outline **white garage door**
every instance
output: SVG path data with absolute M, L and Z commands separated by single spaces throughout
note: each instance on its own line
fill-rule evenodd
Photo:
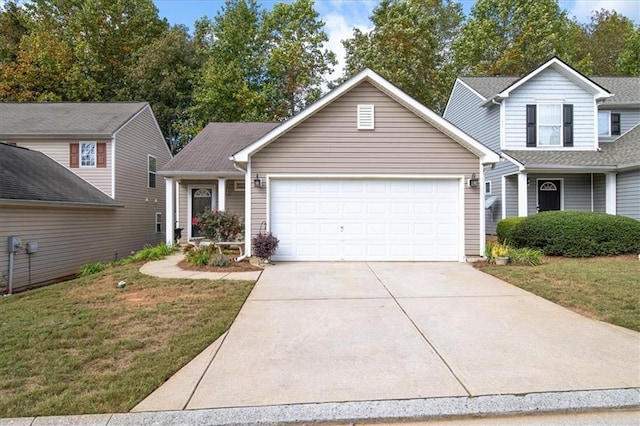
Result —
M 457 261 L 459 257 L 459 186 L 457 180 L 304 180 L 272 179 L 270 185 L 270 230 L 281 241 L 274 260 L 403 260 L 430 260 Z

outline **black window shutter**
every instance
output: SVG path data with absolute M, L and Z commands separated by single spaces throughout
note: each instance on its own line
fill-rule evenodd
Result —
M 537 143 L 536 142 L 537 137 L 536 134 L 536 105 L 526 105 L 526 147 L 536 147 Z
M 566 147 L 573 147 L 573 105 L 569 104 L 565 104 L 563 107 L 563 145 Z
M 611 135 L 619 135 L 621 134 L 620 123 L 620 113 L 611 113 Z

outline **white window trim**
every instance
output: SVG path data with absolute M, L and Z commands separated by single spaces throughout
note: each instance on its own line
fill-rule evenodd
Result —
M 563 147 L 564 143 L 563 136 L 564 136 L 563 127 L 564 122 L 563 118 L 564 108 L 563 109 L 564 102 L 559 100 L 551 100 L 547 101 L 538 101 L 536 104 L 536 148 L 552 148 Z M 548 124 L 540 125 L 540 105 L 558 105 L 560 108 L 559 120 L 559 124 Z M 559 144 L 547 144 L 545 145 L 541 144 L 540 135 L 540 126 L 545 127 L 555 127 L 559 126 Z
M 187 217 L 185 218 L 185 222 L 187 233 L 187 240 L 190 241 L 192 240 L 191 230 L 192 224 L 191 225 L 192 215 L 192 189 L 206 189 L 210 191 L 211 195 L 211 209 L 217 208 L 217 200 L 215 196 L 218 192 L 214 192 L 214 186 L 210 185 L 187 185 Z
M 160 212 L 156 212 L 155 215 L 155 233 L 162 233 L 162 226 L 163 222 L 162 213 Z M 158 230 L 158 225 L 160 225 L 160 230 Z
M 97 143 L 94 141 L 80 141 L 79 144 L 78 156 L 79 156 L 78 160 L 78 164 L 79 168 L 96 168 L 97 166 Z M 82 162 L 83 158 L 82 154 L 83 150 L 82 149 L 83 145 L 93 145 L 93 154 L 94 152 L 93 161 L 93 165 L 83 165 Z
M 598 114 L 597 126 L 597 130 L 598 137 L 606 138 L 611 137 L 611 111 L 607 110 L 600 110 L 596 113 Z M 600 134 L 600 129 L 599 125 L 600 121 L 600 114 L 602 113 L 607 115 L 607 117 L 606 134 Z
M 492 193 L 492 188 L 491 181 L 485 181 L 485 195 L 491 195 Z
M 157 174 L 157 165 L 158 165 L 157 161 L 157 157 L 152 155 L 148 154 L 147 159 L 147 187 L 150 188 L 157 188 L 158 183 Z M 156 169 L 155 171 L 151 171 L 150 166 L 150 158 L 153 158 L 155 161 Z M 154 178 L 155 186 L 150 186 L 150 184 L 149 175 L 153 173 L 155 176 L 155 180 Z
M 537 208 L 539 205 L 539 186 L 540 186 L 539 182 L 542 181 L 552 180 L 556 180 L 560 181 L 560 211 L 563 211 L 565 209 L 564 204 L 564 197 L 565 187 L 564 178 L 556 177 L 546 177 L 542 178 L 536 178 L 536 185 L 535 189 L 536 199 L 536 203 L 534 207 L 534 212 L 537 213 Z

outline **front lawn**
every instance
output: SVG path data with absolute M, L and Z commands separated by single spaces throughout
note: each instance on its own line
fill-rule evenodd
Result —
M 513 266 L 477 265 L 481 270 L 549 300 L 589 317 L 625 327 L 640 332 L 640 262 L 635 254 L 626 256 L 590 258 L 564 258 L 546 257 L 543 264 L 535 267 Z
M 50 286 L 0 299 L 0 417 L 56 415 L 115 412 L 127 412 L 229 328 L 253 286 L 253 281 L 174 280 L 149 277 L 138 272 L 139 264 L 111 267 L 98 274 Z M 127 283 L 125 288 L 117 289 L 117 283 L 123 279 Z

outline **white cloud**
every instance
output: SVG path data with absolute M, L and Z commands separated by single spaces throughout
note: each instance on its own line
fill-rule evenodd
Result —
M 640 3 L 636 0 L 576 0 L 572 8 L 569 5 L 565 6 L 570 14 L 576 17 L 579 22 L 586 23 L 590 22 L 590 19 L 593 11 L 598 11 L 601 9 L 609 10 L 610 11 L 614 10 L 632 20 L 637 24 L 640 22 Z M 561 7 L 564 2 L 561 2 Z

